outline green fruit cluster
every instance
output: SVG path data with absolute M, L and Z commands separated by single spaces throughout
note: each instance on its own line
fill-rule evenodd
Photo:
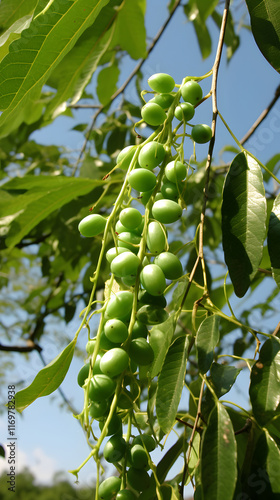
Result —
M 103 457 L 108 463 L 118 464 L 117 469 L 126 475 L 126 481 L 112 475 L 99 484 L 99 499 L 134 500 L 140 492 L 151 488 L 152 476 L 148 473 L 151 461 L 150 454 L 156 446 L 156 441 L 152 436 L 143 431 L 132 439 L 131 435 L 123 436 L 123 426 L 140 407 L 141 400 L 140 395 L 143 385 L 140 374 L 150 369 L 154 360 L 154 352 L 149 341 L 151 326 L 166 322 L 169 317 L 165 295 L 166 289 L 183 276 L 182 262 L 169 248 L 167 225 L 177 223 L 182 215 L 184 204 L 182 195 L 188 176 L 187 164 L 181 154 L 174 155 L 168 137 L 164 132 L 167 120 L 171 123 L 174 117 L 185 124 L 195 116 L 195 107 L 203 98 L 201 86 L 190 78 L 174 93 L 175 82 L 170 75 L 160 73 L 153 76 L 147 81 L 154 92 L 153 98 L 143 106 L 141 113 L 144 121 L 152 127 L 161 127 L 160 134 L 154 134 L 141 144 L 127 146 L 118 154 L 116 166 L 126 172 L 125 186 L 126 190 L 108 218 L 95 214 L 88 215 L 79 223 L 79 232 L 86 237 L 97 236 L 105 231 L 104 248 L 112 234 L 112 246 L 105 252 L 111 275 L 102 308 L 97 337 L 89 338 L 86 348 L 89 358 L 79 372 L 77 380 L 80 387 L 84 388 L 86 401 L 84 411 L 90 422 L 98 421 L 102 438 L 107 440 L 103 448 Z M 212 135 L 210 127 L 199 124 L 192 126 L 191 137 L 196 143 L 204 143 L 210 140 Z M 140 430 L 136 424 L 130 421 L 130 429 Z M 121 484 L 128 484 L 128 489 L 123 489 Z

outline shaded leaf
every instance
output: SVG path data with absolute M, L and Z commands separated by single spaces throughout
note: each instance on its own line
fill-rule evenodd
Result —
M 271 337 L 265 341 L 260 351 L 259 359 L 254 364 L 251 371 L 251 379 L 249 392 L 254 414 L 259 423 L 263 425 L 280 412 L 280 393 L 279 389 L 280 383 L 280 340 L 276 337 Z
M 5 451 L 4 447 L 0 444 L 0 456 L 4 458 L 5 458 Z
M 159 462 L 156 469 L 158 479 L 161 484 L 164 481 L 168 473 L 178 458 L 181 454 L 184 448 L 184 442 L 186 438 L 185 434 L 182 434 L 177 440 L 174 445 L 171 446 L 165 454 L 164 456 Z
M 196 2 L 191 2 L 194 4 L 190 6 L 190 1 L 184 8 L 186 14 L 193 25 L 195 30 L 200 49 L 203 59 L 205 59 L 210 56 L 212 49 L 212 43 L 210 34 L 208 29 L 205 23 L 205 19 L 201 15 Z
M 72 360 L 77 339 L 75 338 L 70 343 L 58 356 L 38 373 L 30 386 L 16 393 L 15 398 L 16 404 L 16 408 L 20 413 L 38 398 L 49 395 L 53 392 L 60 386 L 66 375 L 70 366 Z
M 39 99 L 41 90 L 52 71 L 70 50 L 81 35 L 94 21 L 102 8 L 107 4 L 109 0 L 66 0 L 62 2 L 55 0 L 48 5 L 50 6 L 36 16 L 28 28 L 22 32 L 20 39 L 14 41 L 10 46 L 9 53 L 0 64 L 1 79 L 0 84 L 0 108 L 3 112 L 0 118 L 0 135 L 4 136 L 16 128 L 24 121 L 28 121 L 31 105 Z
M 213 315 L 208 317 L 201 323 L 196 336 L 196 342 L 198 361 L 198 368 L 202 373 L 206 373 L 209 369 L 213 361 L 214 354 L 214 350 L 219 340 L 219 315 Z
M 266 202 L 261 169 L 258 163 L 245 152 L 241 152 L 235 157 L 231 165 L 225 181 L 223 194 L 222 213 L 222 237 L 225 260 L 229 270 L 230 277 L 234 287 L 235 293 L 238 297 L 243 297 L 250 285 L 251 281 L 255 275 L 262 257 L 263 248 L 263 244 L 266 234 Z
M 97 80 L 97 89 L 96 89 L 99 100 L 101 104 L 105 105 L 109 102 L 111 97 L 117 89 L 117 84 L 119 76 L 119 67 L 115 64 L 106 67 L 101 70 L 98 75 Z
M 172 344 L 166 356 L 162 370 L 159 376 L 156 400 L 156 410 L 159 423 L 160 426 L 165 433 L 169 432 L 174 423 L 184 384 L 186 369 L 186 362 L 188 339 L 183 337 L 180 337 Z
M 280 255 L 279 251 L 280 245 L 280 195 L 278 195 L 274 201 L 272 209 L 269 220 L 269 225 L 267 239 L 269 256 L 270 258 L 273 277 L 278 287 L 280 288 Z
M 270 481 L 271 487 L 273 493 L 280 493 L 279 471 L 280 469 L 280 452 L 279 448 L 274 440 L 266 430 L 265 433 L 267 447 L 266 468 Z M 260 454 L 260 450 L 259 451 Z
M 19 19 L 13 23 L 13 25 L 8 28 L 0 38 L 0 60 L 2 60 L 8 52 L 9 51 L 9 47 L 12 42 L 20 37 L 21 32 L 29 27 L 32 17 L 31 15 L 27 15 L 20 19 Z
M 280 34 L 279 11 L 279 2 L 276 0 L 245 0 L 249 11 L 251 22 L 252 31 L 256 42 L 260 50 L 264 56 L 276 71 L 280 72 Z
M 18 179 L 14 179 L 3 186 L 8 190 L 22 190 L 27 189 L 26 193 L 13 197 L 13 201 L 6 208 L 7 213 L 14 214 L 10 231 L 6 240 L 7 246 L 11 247 L 15 245 L 35 227 L 38 223 L 44 219 L 55 210 L 66 204 L 74 198 L 89 192 L 98 186 L 104 184 L 104 182 L 95 180 L 63 177 L 28 176 Z M 7 218 L 7 225 L 9 222 L 9 215 Z
M 237 476 L 237 449 L 234 432 L 231 421 L 227 412 L 222 404 L 217 403 L 210 414 L 207 427 L 203 434 L 202 440 L 201 457 L 201 482 L 204 500 L 217 500 L 232 499 L 234 493 Z
M 229 61 L 239 46 L 240 40 L 239 36 L 235 33 L 235 27 L 233 19 L 230 11 L 229 10 L 227 21 L 225 33 L 225 37 L 224 42 L 227 48 L 227 57 L 228 61 Z M 220 29 L 222 20 L 222 16 L 215 10 L 212 14 L 212 17 L 214 21 Z M 235 148 L 231 148 L 235 150 L 237 149 Z
M 222 397 L 224 395 L 229 392 L 241 370 L 236 368 L 233 366 L 221 365 L 217 363 L 213 363 L 211 367 L 210 374 L 210 380 L 214 386 L 215 392 L 218 398 Z
M 172 339 L 175 331 L 176 325 L 174 321 L 174 315 L 171 315 L 166 322 L 155 326 L 151 329 L 150 333 L 149 342 L 154 352 L 154 360 L 150 371 L 151 379 L 159 374 L 161 370 Z

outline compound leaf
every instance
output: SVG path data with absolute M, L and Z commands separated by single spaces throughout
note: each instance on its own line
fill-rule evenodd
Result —
M 255 417 L 261 425 L 265 424 L 280 412 L 280 393 L 279 389 L 280 383 L 280 340 L 276 337 L 271 337 L 265 341 L 260 351 L 259 359 L 254 364 L 252 368 L 249 394 Z
M 53 392 L 60 386 L 66 375 L 70 366 L 72 360 L 77 339 L 75 337 L 60 354 L 37 374 L 30 386 L 16 393 L 15 398 L 16 408 L 20 413 L 38 398 L 49 395 Z
M 204 500 L 223 500 L 226 498 L 233 498 L 237 476 L 237 449 L 234 431 L 230 418 L 226 410 L 222 404 L 217 403 L 211 412 L 208 420 L 208 424 L 202 438 L 201 461 L 201 480 Z
M 238 297 L 243 297 L 248 289 L 252 280 L 256 273 L 262 257 L 263 245 L 266 234 L 266 202 L 261 169 L 258 163 L 247 152 L 242 152 L 235 157 L 231 165 L 224 184 L 222 210 L 222 237 L 225 260 L 229 270 L 230 277 L 234 287 L 235 293 Z

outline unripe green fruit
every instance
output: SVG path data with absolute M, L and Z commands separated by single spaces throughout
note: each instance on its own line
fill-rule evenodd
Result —
M 103 356 L 100 362 L 100 368 L 102 372 L 112 378 L 120 375 L 123 371 L 127 369 L 129 362 L 129 357 L 126 351 L 119 347 L 108 350 Z
M 117 319 L 112 319 L 107 321 L 104 327 L 104 331 L 106 336 L 111 342 L 116 343 L 121 343 L 125 341 L 127 339 L 128 335 L 128 329 L 127 327 L 121 320 Z
M 126 147 L 121 151 L 120 152 L 117 157 L 117 166 L 123 170 L 128 170 L 130 163 L 134 155 L 136 150 L 136 146 L 133 146 L 131 145 Z
M 146 325 L 137 320 L 136 320 L 133 326 L 132 331 L 131 338 L 132 340 L 141 337 L 146 339 L 148 334 L 148 330 Z
M 161 199 L 164 199 L 164 197 L 161 192 L 157 192 L 154 198 L 154 201 L 157 201 Z
M 183 120 L 186 122 L 192 119 L 195 113 L 195 110 L 193 106 L 190 102 L 186 102 L 178 105 L 175 109 L 175 110 L 174 114 L 177 119 L 181 121 Z
M 154 306 L 149 304 L 145 304 L 147 305 L 142 306 L 137 312 L 136 316 L 138 320 L 146 325 L 152 325 L 159 324 L 165 322 L 168 318 L 168 314 L 166 310 L 158 306 Z
M 89 414 L 92 418 L 96 419 L 100 418 L 104 416 L 108 409 L 108 401 L 106 400 L 104 400 L 99 402 L 97 401 L 92 402 L 90 407 L 89 410 Z
M 116 496 L 116 500 L 137 500 L 137 498 L 134 493 L 130 490 L 127 489 L 123 489 L 118 492 Z
M 89 363 L 86 363 L 80 370 L 77 377 L 78 386 L 83 387 L 85 381 L 88 377 L 89 373 L 90 365 Z
M 153 75 L 148 79 L 148 83 L 151 88 L 155 91 L 161 93 L 168 93 L 172 91 L 175 85 L 175 81 L 174 80 L 169 74 L 163 73 L 157 73 Z
M 104 330 L 101 332 L 100 339 L 99 349 L 103 351 L 107 351 L 115 347 L 116 347 L 116 343 L 111 342 L 105 334 Z
M 128 287 L 134 286 L 136 282 L 136 275 L 130 275 L 128 276 L 122 277 L 122 283 Z
M 146 103 L 141 110 L 141 115 L 144 121 L 149 125 L 154 126 L 158 126 L 162 124 L 163 124 L 166 119 L 166 114 L 162 107 L 159 105 L 155 103 Z
M 117 247 L 119 248 L 111 247 L 106 253 L 106 258 L 109 263 L 111 263 L 116 256 L 121 254 L 122 253 L 127 251 L 127 249 L 123 247 Z
M 147 434 L 144 433 L 144 434 L 139 435 L 134 438 L 132 444 L 133 446 L 137 444 L 144 445 L 146 448 L 148 452 L 149 452 L 153 451 L 156 447 L 156 444 L 154 439 L 151 435 Z
M 96 357 L 96 359 L 92 369 L 92 376 L 98 374 L 102 373 L 100 367 L 100 362 L 102 358 L 103 354 L 104 353 L 98 353 Z
M 167 239 L 165 231 L 163 227 L 160 223 L 156 221 L 153 221 L 149 223 L 147 231 L 147 246 L 150 252 L 158 254 L 165 250 L 167 242 Z
M 120 393 L 120 394 L 118 398 L 117 403 L 118 408 L 123 409 L 131 409 L 133 405 L 134 398 L 131 392 L 125 389 Z
M 122 436 L 117 435 L 113 435 L 106 443 L 103 451 L 103 455 L 106 461 L 110 463 L 118 462 L 120 460 L 124 457 L 126 449 L 126 443 Z
M 153 296 L 146 291 L 144 290 L 140 290 L 138 296 L 138 305 L 142 305 L 147 304 L 158 307 L 165 308 L 167 304 L 167 302 L 164 296 L 164 295 L 157 296 Z
M 110 436 L 111 435 L 119 434 L 122 435 L 122 420 L 118 414 L 114 413 L 111 420 L 110 421 L 108 426 L 106 435 Z M 105 420 L 99 422 L 99 427 L 102 432 L 105 422 Z
M 196 143 L 203 144 L 209 142 L 212 137 L 212 131 L 210 127 L 208 125 L 204 124 L 196 124 L 192 129 L 191 134 L 192 138 Z
M 111 264 L 111 272 L 119 277 L 124 277 L 130 275 L 136 275 L 139 267 L 141 263 L 140 259 L 133 252 L 127 251 L 114 258 Z
M 86 347 L 86 351 L 90 356 L 93 352 L 95 347 L 96 341 L 96 339 L 91 339 L 87 342 Z
M 145 192 L 153 190 L 156 184 L 156 177 L 154 173 L 146 169 L 139 168 L 134 170 L 130 173 L 128 177 L 128 181 L 132 188 L 136 190 L 141 192 Z
M 99 492 L 99 498 L 102 500 L 111 500 L 121 488 L 121 479 L 117 477 L 113 476 L 109 477 L 102 482 L 101 483 L 100 482 L 98 494 Z
M 135 362 L 137 365 L 142 366 L 149 365 L 154 359 L 154 353 L 152 348 L 145 339 L 140 337 L 131 341 L 129 348 L 129 353 L 131 360 Z
M 182 264 L 181 263 L 177 256 L 169 252 L 163 252 L 155 258 L 154 263 L 159 266 L 162 270 L 166 278 L 169 279 L 174 280 L 179 278 L 182 276 L 183 272 Z
M 107 305 L 106 311 L 106 315 L 110 318 L 115 318 L 119 319 L 126 318 L 130 313 L 132 308 L 133 300 L 133 294 L 129 291 L 120 291 L 110 298 Z
M 139 198 L 139 199 L 144 206 L 146 206 L 146 205 L 150 199 L 150 198 L 153 193 L 153 188 L 152 190 L 145 192 L 141 192 Z
M 148 489 L 150 485 L 151 479 L 147 472 L 143 469 L 140 470 L 133 467 L 130 467 L 127 473 L 127 476 L 128 482 L 132 488 L 139 492 Z
M 162 199 L 164 200 L 159 200 L 155 202 L 152 208 L 152 213 L 154 218 L 160 222 L 164 224 L 174 223 L 180 218 L 182 214 L 182 210 L 178 203 L 174 201 L 166 199 Z
M 179 161 L 180 160 L 176 160 L 168 163 L 165 168 L 165 174 L 168 180 L 173 183 L 177 184 L 184 180 L 186 178 L 187 170 L 186 165 Z
M 167 199 L 175 201 L 179 200 L 178 199 L 178 191 L 177 187 L 174 183 L 170 182 L 166 181 L 168 182 L 164 182 L 161 187 L 161 192 L 163 196 L 162 200 L 163 199 Z
M 151 99 L 147 102 L 151 103 L 155 103 L 159 105 L 165 110 L 166 110 L 170 107 L 173 102 L 175 96 L 169 93 L 161 93 L 157 95 L 156 95 Z
M 119 219 L 122 224 L 127 228 L 131 230 L 133 230 L 141 225 L 142 221 L 143 218 L 141 213 L 136 209 L 131 207 L 129 207 L 122 210 L 119 215 Z
M 202 90 L 200 86 L 196 81 L 192 80 L 191 80 L 187 82 L 181 87 L 181 94 L 183 99 L 187 102 L 193 104 L 191 105 L 196 105 L 202 98 L 203 94 Z
M 139 245 L 141 241 L 141 237 L 135 233 L 133 232 L 124 232 L 119 235 L 118 240 L 118 246 L 122 248 L 125 248 L 136 254 L 136 252 L 137 254 L 139 249 Z
M 155 296 L 162 295 L 166 287 L 166 283 L 164 274 L 160 267 L 154 264 L 149 264 L 143 268 L 140 274 L 140 281 L 142 285 L 148 293 Z
M 153 141 L 144 145 L 140 151 L 138 160 L 141 167 L 147 169 L 152 170 L 158 166 L 163 160 L 165 156 L 165 150 L 162 144 L 157 142 Z
M 144 447 L 139 444 L 134 444 L 136 445 L 133 445 L 130 451 L 130 455 L 131 461 L 132 466 L 138 469 L 144 469 L 147 467 L 148 463 L 148 457 Z
M 110 397 L 114 393 L 116 386 L 115 382 L 108 376 L 104 374 L 98 374 L 93 376 L 90 383 L 89 392 L 89 398 L 93 401 L 102 401 Z
M 81 220 L 78 226 L 78 228 L 81 234 L 82 235 L 86 237 L 93 237 L 103 232 L 105 228 L 107 222 L 105 218 L 98 214 L 90 214 Z

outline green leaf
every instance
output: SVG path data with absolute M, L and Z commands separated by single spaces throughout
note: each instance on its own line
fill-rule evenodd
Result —
M 241 152 L 235 157 L 231 165 L 224 184 L 222 210 L 222 237 L 225 260 L 229 270 L 230 277 L 234 287 L 235 293 L 238 297 L 243 297 L 248 289 L 251 281 L 255 275 L 262 257 L 263 248 L 263 244 L 266 234 L 266 202 L 261 169 L 258 163 L 245 152 Z
M 77 339 L 75 338 L 70 343 L 58 356 L 38 373 L 30 386 L 16 393 L 15 398 L 16 404 L 16 408 L 20 413 L 38 398 L 49 395 L 53 392 L 60 386 L 66 375 L 70 366 L 72 360 Z
M 231 421 L 227 412 L 222 404 L 218 403 L 210 413 L 207 427 L 203 434 L 202 440 L 201 459 L 201 478 L 204 500 L 217 500 L 232 499 L 234 493 L 237 476 L 237 449 L 234 432 Z
M 155 326 L 151 329 L 150 333 L 149 342 L 154 352 L 154 360 L 150 371 L 151 379 L 159 374 L 161 370 L 172 339 L 173 337 L 176 326 L 174 319 L 174 315 L 171 315 L 166 322 Z
M 188 338 L 180 337 L 172 344 L 166 356 L 162 370 L 159 376 L 156 400 L 156 410 L 159 423 L 160 426 L 165 433 L 169 432 L 174 423 L 184 384 L 186 369 L 186 362 L 188 342 Z
M 26 16 L 32 14 L 39 0 L 26 0 L 22 1 L 16 0 L 1 0 L 0 7 L 0 26 L 6 29 L 16 22 L 18 20 Z
M 27 120 L 30 112 L 30 105 L 36 103 L 40 96 L 41 89 L 53 70 L 70 50 L 84 31 L 93 23 L 102 8 L 107 4 L 109 0 L 63 0 L 53 0 L 50 5 L 35 17 L 27 30 L 23 31 L 20 39 L 16 40 L 11 44 L 9 53 L 3 60 L 0 65 L 1 80 L 0 85 L 0 108 L 3 112 L 0 118 L 0 136 L 5 136 L 15 129 L 23 122 Z
M 193 3 L 192 7 L 189 3 L 184 6 L 184 10 L 187 16 L 192 23 L 194 27 L 199 45 L 200 49 L 203 59 L 209 57 L 212 51 L 212 43 L 210 34 L 208 29 L 205 23 L 205 21 L 201 15 L 196 2 L 191 2 Z
M 29 27 L 32 17 L 31 15 L 26 15 L 26 16 L 14 22 L 13 25 L 8 28 L 0 38 L 0 60 L 1 60 L 5 57 L 9 50 L 9 47 L 12 42 L 20 37 L 21 32 Z
M 265 433 L 267 447 L 266 464 L 266 468 L 270 481 L 271 488 L 274 493 L 280 493 L 279 471 L 280 469 L 280 452 L 279 448 L 274 440 L 266 430 Z
M 265 424 L 280 412 L 280 393 L 279 389 L 280 381 L 280 340 L 276 337 L 271 337 L 265 341 L 260 351 L 259 359 L 254 364 L 251 371 L 251 379 L 249 393 L 255 417 L 261 425 Z
M 184 432 L 177 440 L 174 445 L 171 446 L 164 456 L 159 462 L 156 469 L 157 477 L 160 483 L 163 483 L 168 473 L 178 458 L 181 454 L 184 448 L 184 442 L 186 438 Z
M 122 0 L 116 0 L 111 2 L 103 8 L 94 23 L 84 32 L 70 52 L 68 53 L 60 64 L 52 73 L 47 83 L 52 87 L 57 88 L 57 92 L 47 107 L 46 115 L 54 117 L 65 110 L 69 98 L 71 104 L 75 104 L 80 99 L 85 88 L 89 82 L 99 63 L 102 57 L 110 45 L 114 30 L 114 23 L 116 16 L 116 6 L 120 4 Z
M 146 4 L 146 0 L 126 0 L 122 5 L 122 7 L 118 14 L 116 25 L 116 29 L 113 40 L 112 45 L 120 45 L 121 48 L 127 51 L 130 56 L 134 59 L 145 58 L 146 56 L 146 33 L 144 21 L 144 17 Z
M 256 42 L 260 50 L 264 56 L 276 71 L 280 72 L 280 34 L 279 11 L 279 4 L 278 0 L 246 0 L 247 6 L 250 14 L 252 31 Z
M 27 176 L 23 178 L 14 179 L 2 186 L 7 190 L 20 190 L 26 190 L 26 192 L 17 196 L 13 196 L 13 200 L 1 210 L 4 217 L 6 214 L 6 223 L 12 225 L 6 240 L 6 245 L 10 247 L 14 246 L 38 224 L 55 210 L 81 195 L 88 193 L 96 187 L 104 184 L 104 182 L 95 180 L 70 177 L 47 177 L 43 176 Z
M 5 458 L 5 451 L 4 447 L 0 444 L 0 456 L 4 458 Z
M 218 399 L 228 392 L 229 392 L 241 370 L 236 368 L 233 366 L 221 365 L 217 363 L 213 363 L 210 370 L 210 381 L 211 381 Z
M 198 361 L 198 367 L 201 373 L 205 373 L 208 371 L 213 361 L 214 355 L 214 350 L 219 340 L 219 315 L 213 315 L 208 317 L 201 323 L 196 336 L 196 342 Z
M 111 65 L 106 67 L 101 70 L 98 75 L 97 80 L 97 89 L 96 89 L 99 100 L 101 104 L 105 105 L 109 102 L 111 97 L 117 89 L 117 84 L 120 72 L 118 67 L 115 63 Z
M 267 239 L 269 256 L 270 258 L 273 277 L 278 287 L 280 288 L 280 256 L 279 252 L 280 242 L 280 195 L 279 193 L 274 201 L 272 209 L 269 220 L 269 225 Z

